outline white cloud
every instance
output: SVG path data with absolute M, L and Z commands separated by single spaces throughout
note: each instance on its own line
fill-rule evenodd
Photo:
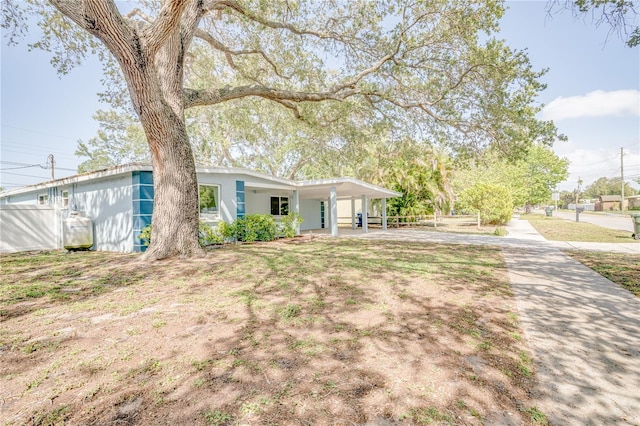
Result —
M 611 116 L 640 116 L 640 90 L 620 90 L 607 92 L 598 89 L 583 96 L 559 97 L 555 99 L 543 108 L 542 114 L 543 119 L 556 121 L 573 118 Z
M 620 176 L 620 161 L 619 148 L 601 149 L 590 149 L 583 143 L 571 140 L 567 142 L 554 144 L 554 150 L 558 156 L 569 158 L 570 162 L 568 179 L 558 185 L 558 189 L 572 191 L 577 187 L 577 183 L 579 179 L 583 182 L 583 189 L 599 178 L 603 177 L 610 178 Z M 638 184 L 635 183 L 635 179 L 640 177 L 640 150 L 636 149 L 625 149 L 624 167 L 625 171 L 625 181 L 632 186 L 637 188 Z

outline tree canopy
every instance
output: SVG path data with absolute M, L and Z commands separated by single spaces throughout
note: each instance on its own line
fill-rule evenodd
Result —
M 582 193 L 582 197 L 587 198 L 595 199 L 602 195 L 621 195 L 622 187 L 622 181 L 621 177 L 612 177 L 614 178 L 601 177 L 586 187 Z M 637 195 L 638 191 L 625 182 L 624 191 L 625 196 Z
M 502 223 L 508 221 L 515 207 L 524 207 L 550 202 L 552 192 L 557 184 L 565 180 L 568 176 L 569 161 L 565 158 L 558 157 L 550 148 L 539 145 L 534 145 L 523 159 L 509 162 L 500 160 L 493 152 L 473 161 L 465 169 L 457 171 L 453 184 L 455 190 L 457 208 L 481 212 L 482 220 L 488 223 Z M 494 199 L 502 197 L 509 202 L 502 200 L 498 205 Z
M 447 148 L 458 157 L 472 156 L 489 148 L 515 158 L 535 143 L 549 145 L 558 137 L 554 124 L 536 119 L 541 107 L 534 101 L 544 86 L 540 80 L 545 70 L 533 70 L 525 52 L 512 50 L 494 35 L 504 11 L 502 1 L 436 0 L 425 2 L 395 1 L 352 2 L 217 0 L 140 1 L 136 6 L 111 0 L 33 0 L 26 3 L 3 2 L 3 26 L 16 36 L 29 15 L 39 15 L 44 38 L 33 46 L 52 52 L 52 64 L 62 73 L 79 64 L 87 54 L 96 53 L 104 60 L 106 90 L 102 98 L 128 111 L 140 121 L 154 167 L 155 201 L 153 217 L 154 237 L 146 256 L 151 259 L 201 253 L 197 241 L 198 209 L 193 146 L 208 151 L 216 161 L 233 161 L 238 154 L 248 160 L 264 161 L 257 153 L 287 144 L 287 138 L 304 154 L 289 158 L 285 150 L 277 160 L 291 171 L 323 150 L 349 147 L 353 139 L 348 130 L 366 133 L 378 123 L 386 124 L 388 144 L 409 135 Z M 96 141 L 98 149 L 117 133 L 143 137 L 124 120 L 124 127 L 104 128 Z M 285 111 L 301 124 L 287 120 L 286 134 L 278 120 Z M 199 115 L 199 108 L 215 109 L 216 113 Z M 119 155 L 117 146 L 99 155 Z M 250 98 L 272 103 L 245 103 Z M 271 108 L 269 122 L 263 119 Z

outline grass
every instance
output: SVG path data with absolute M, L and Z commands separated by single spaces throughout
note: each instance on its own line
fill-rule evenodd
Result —
M 616 230 L 602 227 L 584 222 L 576 222 L 554 217 L 548 217 L 537 214 L 530 214 L 528 215 L 521 215 L 521 219 L 527 219 L 531 224 L 545 239 L 555 241 L 572 241 L 589 242 L 612 243 L 632 243 L 639 240 L 631 240 L 629 231 Z
M 640 297 L 640 255 L 588 251 L 584 250 L 568 250 L 564 252 L 567 254 L 611 281 L 620 285 L 635 295 Z
M 531 407 L 525 410 L 524 410 L 530 417 L 530 418 L 534 425 L 546 426 L 549 424 L 545 414 L 536 407 Z
M 94 266 L 98 267 L 102 262 L 104 254 L 96 252 L 88 252 L 78 253 L 59 251 L 39 252 L 0 256 L 0 267 L 4 273 L 3 283 L 0 287 L 0 310 L 2 305 L 43 298 L 54 303 L 67 303 L 71 301 L 78 301 L 110 291 L 118 287 L 125 287 L 140 281 L 145 276 L 134 271 L 118 269 L 123 263 L 134 259 L 134 255 L 118 254 L 109 255 L 110 261 L 109 267 L 101 273 L 99 277 L 93 275 L 90 269 Z
M 501 250 L 495 247 L 304 238 L 265 244 L 231 245 L 216 249 L 202 259 L 174 259 L 150 264 L 138 263 L 135 255 L 88 252 L 69 255 L 59 252 L 0 256 L 3 278 L 0 288 L 0 310 L 3 326 L 0 332 L 0 387 L 11 402 L 3 412 L 7 424 L 23 424 L 35 419 L 38 424 L 146 424 L 191 422 L 200 425 L 249 424 L 328 424 L 338 419 L 346 424 L 364 424 L 382 419 L 420 424 L 474 423 L 497 411 L 517 412 L 519 424 L 534 424 L 530 414 L 519 411 L 535 387 L 535 379 L 521 335 Z

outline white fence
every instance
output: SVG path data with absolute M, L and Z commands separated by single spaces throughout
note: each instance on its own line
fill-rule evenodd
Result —
M 61 248 L 61 229 L 60 210 L 52 206 L 46 206 L 13 204 L 11 205 L 0 205 L 0 253 L 9 253 L 36 250 L 48 250 Z
M 580 207 L 584 209 L 584 211 L 595 211 L 595 204 L 591 203 L 587 204 L 578 204 L 578 207 Z M 575 210 L 576 208 L 575 202 L 570 204 L 568 204 L 568 209 L 571 210 Z

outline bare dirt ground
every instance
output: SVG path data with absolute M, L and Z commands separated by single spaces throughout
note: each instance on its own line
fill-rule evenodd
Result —
M 500 249 L 491 247 L 303 238 L 264 244 L 231 245 L 211 251 L 205 259 L 172 260 L 150 264 L 140 263 L 136 255 L 58 252 L 1 256 L 2 282 L 0 289 L 0 424 L 101 425 L 191 424 L 196 425 L 267 424 L 378 424 L 528 425 L 545 417 L 528 403 L 536 386 L 531 358 L 521 338 L 517 315 Z

